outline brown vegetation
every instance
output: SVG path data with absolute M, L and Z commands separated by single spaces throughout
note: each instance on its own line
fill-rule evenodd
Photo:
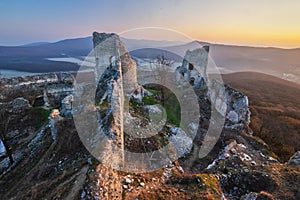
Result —
M 227 74 L 223 76 L 224 82 L 241 91 L 249 97 L 251 116 L 251 123 L 250 125 L 255 135 L 261 137 L 270 147 L 273 152 L 276 153 L 282 162 L 287 161 L 295 152 L 300 150 L 300 106 L 299 102 L 300 96 L 300 85 L 290 82 L 268 75 L 251 72 L 240 72 L 242 73 Z

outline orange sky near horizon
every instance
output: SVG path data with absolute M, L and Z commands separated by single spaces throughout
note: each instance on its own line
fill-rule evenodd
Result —
M 137 27 L 150 26 L 172 29 L 180 32 L 193 39 L 212 43 L 257 46 L 269 47 L 296 48 L 300 48 L 300 26 L 298 21 L 300 20 L 300 1 L 292 0 L 253 0 L 249 1 L 233 0 L 220 1 L 218 0 L 205 1 L 201 0 L 187 0 L 183 1 L 177 0 L 172 0 L 173 4 L 168 4 L 167 8 L 164 5 L 158 6 L 154 14 L 148 14 L 147 10 L 143 10 L 139 18 L 130 15 L 128 16 Z M 165 36 L 157 37 L 150 34 L 150 37 L 155 37 L 155 39 L 165 39 Z M 122 30 L 126 30 L 127 26 Z M 136 27 L 132 26 L 128 29 Z M 148 10 L 152 9 L 150 6 Z
M 233 0 L 219 1 L 213 0 L 205 6 L 204 11 L 195 12 L 201 5 L 205 5 L 205 3 L 196 3 L 199 5 L 197 6 L 190 4 L 187 6 L 187 10 L 192 11 L 190 15 L 186 15 L 179 20 L 181 22 L 186 22 L 183 29 L 186 34 L 193 38 L 214 43 L 219 43 L 240 45 L 261 46 L 267 46 L 287 48 L 300 48 L 300 1 L 292 0 L 257 0 L 245 1 Z
M 33 0 L 24 1 L 18 0 L 14 1 L 4 0 L 0 2 L 0 45 L 13 45 L 44 41 L 52 42 L 68 38 L 73 38 L 90 36 L 93 31 L 104 32 L 113 32 L 118 33 L 135 28 L 148 27 L 159 27 L 178 31 L 194 39 L 214 43 L 239 45 L 262 46 L 266 46 L 288 48 L 300 48 L 300 1 L 296 0 L 216 0 L 153 0 L 149 1 L 133 0 L 91 0 L 87 1 L 77 0 L 70 1 L 52 0 L 47 0 L 43 1 Z M 161 37 L 155 35 L 156 39 L 176 39 L 163 34 Z M 143 39 L 152 39 L 153 35 L 149 34 Z
M 228 33 L 224 32 L 220 36 L 219 34 L 210 32 L 206 34 L 202 32 L 199 37 L 198 33 L 192 32 L 187 34 L 189 35 L 196 40 L 203 40 L 207 42 L 222 44 L 243 45 L 250 46 L 269 47 L 292 48 L 299 48 L 300 46 L 300 34 L 285 33 L 279 34 L 258 33 L 240 32 L 242 33 L 232 32 L 228 31 Z

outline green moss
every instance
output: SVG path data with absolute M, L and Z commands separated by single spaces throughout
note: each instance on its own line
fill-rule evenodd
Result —
M 154 98 L 153 96 L 144 96 L 142 101 L 144 101 L 142 102 L 146 105 L 154 105 L 158 103 Z
M 51 111 L 40 107 L 34 107 L 36 108 L 31 108 L 28 112 L 29 117 L 30 115 L 30 125 L 34 126 L 36 129 L 40 129 L 48 120 L 49 114 L 50 116 Z
M 167 122 L 174 125 L 178 126 L 180 125 L 181 117 L 181 110 L 179 102 L 176 96 L 166 89 L 164 89 L 164 92 L 167 97 L 167 101 L 166 99 L 165 102 L 158 101 L 154 99 L 154 96 L 160 96 L 162 91 L 161 92 L 161 88 L 157 87 L 158 88 L 147 88 L 147 90 L 151 92 L 154 95 L 150 96 L 144 96 L 143 101 L 144 105 L 153 105 L 157 104 L 164 105 L 167 115 Z
M 129 106 L 131 107 L 135 107 L 140 106 L 142 105 L 136 102 L 130 101 L 129 100 Z M 126 103 L 125 102 L 125 104 L 126 104 Z
M 165 106 L 167 114 L 167 122 L 175 125 L 178 126 L 180 125 L 181 117 L 181 110 L 180 105 L 175 95 L 173 93 L 172 96 L 165 102 Z

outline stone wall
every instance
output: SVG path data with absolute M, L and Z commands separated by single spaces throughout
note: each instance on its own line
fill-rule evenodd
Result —
M 105 100 L 108 104 L 108 108 L 105 112 L 103 119 L 99 119 L 102 130 L 101 134 L 105 134 L 108 136 L 105 145 L 105 151 L 103 151 L 101 158 L 104 165 L 108 167 L 112 167 L 113 169 L 117 169 L 123 165 L 124 159 L 124 134 L 123 136 L 124 128 L 123 121 L 124 103 L 125 97 L 130 98 L 130 95 L 137 89 L 136 64 L 131 58 L 127 50 L 125 45 L 121 40 L 119 36 L 115 34 L 97 33 L 93 33 L 94 48 L 94 52 L 96 60 L 96 65 L 95 76 L 99 78 L 96 98 L 101 103 Z
M 60 106 L 62 99 L 69 94 L 73 93 L 74 89 L 73 85 L 74 81 L 73 75 L 68 73 L 48 73 L 50 74 L 35 75 L 31 76 L 17 77 L 8 79 L 4 78 L 0 80 L 0 87 L 1 93 L 0 98 L 0 102 L 7 102 L 11 101 L 16 98 L 20 97 L 27 98 L 32 106 L 38 106 L 53 107 Z
M 200 48 L 192 50 L 193 51 L 187 50 L 182 64 L 183 65 L 179 66 L 176 70 L 177 76 L 177 81 L 180 82 L 181 78 L 188 82 L 195 88 L 204 89 L 206 88 L 207 76 L 207 69 L 208 61 L 209 47 L 207 46 L 202 47 L 204 48 Z
M 136 63 L 131 58 L 127 49 L 125 45 L 121 40 L 119 36 L 113 33 L 110 34 L 93 32 L 93 36 L 94 48 L 94 52 L 96 60 L 96 72 L 95 77 L 98 78 L 97 82 L 98 82 L 103 73 L 106 68 L 110 67 L 111 70 L 117 70 L 122 76 L 125 94 L 129 94 L 134 92 L 137 86 Z
M 219 80 L 211 79 L 208 80 L 207 69 L 209 49 L 208 45 L 204 47 L 192 50 L 187 50 L 183 61 L 182 65 L 176 69 L 176 78 L 177 84 L 189 84 L 193 87 L 199 98 L 209 99 L 213 109 L 226 118 L 225 124 L 225 128 L 235 129 L 240 128 L 249 125 L 250 121 L 250 114 L 248 102 L 248 97 L 228 86 L 226 86 L 221 82 Z

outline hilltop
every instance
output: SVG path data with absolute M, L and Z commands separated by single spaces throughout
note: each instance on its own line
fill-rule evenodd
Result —
M 225 83 L 239 90 L 248 96 L 249 98 L 251 114 L 251 123 L 250 125 L 255 135 L 263 139 L 279 157 L 282 162 L 286 162 L 295 152 L 300 150 L 300 107 L 299 103 L 300 95 L 300 85 L 295 83 L 280 79 L 276 77 L 260 73 L 250 72 L 241 72 L 230 74 L 222 75 Z

